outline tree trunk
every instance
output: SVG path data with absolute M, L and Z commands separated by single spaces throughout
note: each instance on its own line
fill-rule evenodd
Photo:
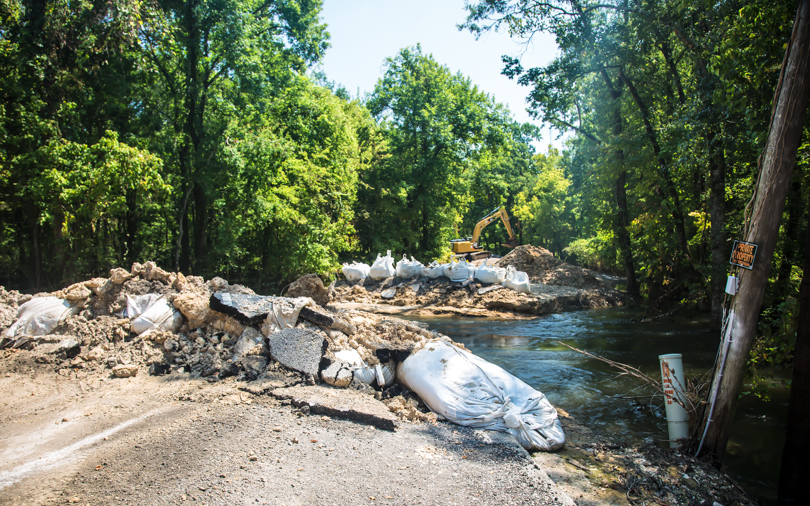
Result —
M 743 270 L 740 276 L 740 287 L 732 305 L 729 340 L 715 370 L 712 391 L 717 391 L 715 406 L 708 411 L 705 448 L 716 464 L 721 463 L 726 449 L 731 425 L 742 384 L 749 354 L 756 332 L 757 322 L 770 269 L 780 223 L 800 141 L 810 95 L 810 0 L 802 0 L 798 8 L 791 38 L 775 95 L 772 117 L 749 227 L 745 240 L 759 245 L 752 270 Z
M 659 166 L 659 171 L 663 181 L 665 199 L 670 201 L 675 230 L 681 252 L 688 258 L 689 257 L 688 240 L 685 225 L 685 219 L 677 190 L 669 172 L 668 162 L 664 158 L 656 132 L 653 126 L 648 108 L 632 82 L 622 69 L 619 76 L 627 86 L 641 114 L 647 136 L 651 144 Z
M 796 246 L 800 238 L 801 231 L 800 222 L 803 210 L 802 207 L 801 182 L 796 176 L 800 175 L 795 173 L 789 193 L 787 203 L 787 221 L 780 263 L 777 275 L 777 285 L 780 289 L 781 295 L 789 294 L 791 290 L 789 284 L 793 265 L 798 262 L 795 256 Z
M 204 273 L 207 266 L 207 236 L 208 202 L 204 187 L 198 183 L 194 183 L 194 192 L 193 190 L 194 202 L 194 261 L 197 268 L 197 272 Z
M 624 264 L 627 281 L 627 292 L 633 294 L 639 294 L 640 290 L 636 276 L 632 250 L 632 243 L 628 229 L 630 222 L 627 205 L 626 188 L 627 171 L 621 170 L 616 182 L 616 202 L 618 210 L 616 228 L 615 226 L 620 253 Z M 613 129 L 614 141 L 620 137 L 623 131 L 623 125 L 621 113 L 621 104 L 619 100 L 621 96 L 621 80 L 619 86 L 615 86 L 605 70 L 602 70 L 602 77 L 610 90 L 614 105 Z M 622 149 L 617 149 L 615 153 L 617 164 L 624 168 L 624 153 Z
M 633 260 L 631 239 L 628 231 L 629 223 L 626 194 L 626 171 L 622 171 L 619 176 L 616 183 L 616 197 L 618 209 L 617 222 L 618 220 L 617 237 L 621 254 L 625 268 L 625 272 L 627 280 L 626 291 L 631 294 L 639 294 L 639 287 L 635 272 L 634 260 Z
M 710 240 L 711 256 L 710 303 L 710 321 L 712 329 L 720 329 L 722 325 L 723 303 L 725 296 L 725 285 L 727 269 L 728 251 L 726 244 L 725 221 L 725 176 L 726 168 L 723 148 L 714 127 L 710 126 L 708 132 L 710 155 L 710 183 L 709 212 L 711 220 Z
M 777 493 L 779 505 L 797 505 L 806 500 L 807 478 L 810 474 L 810 461 L 807 457 L 810 452 L 810 390 L 810 256 L 805 259 L 800 292 L 799 318 L 794 353 L 793 370 L 786 433 L 786 439 L 782 455 L 781 468 Z M 810 248 L 810 227 L 809 225 L 806 245 Z

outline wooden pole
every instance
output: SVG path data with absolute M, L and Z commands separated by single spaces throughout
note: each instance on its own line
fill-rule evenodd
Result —
M 733 318 L 725 360 L 722 356 L 715 371 L 713 389 L 717 388 L 716 402 L 710 420 L 704 420 L 706 438 L 703 446 L 717 466 L 722 462 L 728 441 L 731 424 L 742 385 L 749 355 L 756 333 L 756 328 L 783 212 L 804 124 L 810 93 L 810 0 L 800 0 L 792 32 L 775 95 L 771 123 L 761 167 L 750 222 L 745 241 L 759 245 L 752 270 L 741 270 L 739 290 L 732 304 Z M 725 370 L 719 370 L 724 362 Z

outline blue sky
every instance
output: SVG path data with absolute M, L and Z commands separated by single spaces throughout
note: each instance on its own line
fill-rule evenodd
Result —
M 396 55 L 400 49 L 420 43 L 423 51 L 454 72 L 460 71 L 482 90 L 509 107 L 518 122 L 533 122 L 543 128 L 543 138 L 538 146 L 547 146 L 550 140 L 556 147 L 561 143 L 549 138 L 549 128 L 533 121 L 525 111 L 525 98 L 529 90 L 500 74 L 502 68 L 501 55 L 520 56 L 524 66 L 544 65 L 553 59 L 557 49 L 553 37 L 542 35 L 535 38 L 531 45 L 525 46 L 510 39 L 506 33 L 486 33 L 478 40 L 468 31 L 460 31 L 455 27 L 466 18 L 465 0 L 324 0 L 322 17 L 331 35 L 331 46 L 326 52 L 321 69 L 328 79 L 344 86 L 352 96 L 363 96 L 372 91 L 377 80 L 382 76 L 385 59 Z

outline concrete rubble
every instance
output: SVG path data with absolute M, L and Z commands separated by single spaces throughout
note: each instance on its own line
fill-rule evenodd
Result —
M 143 373 L 156 376 L 182 374 L 218 381 L 231 377 L 252 384 L 273 379 L 275 387 L 264 392 L 315 412 L 350 419 L 393 431 L 393 420 L 436 420 L 416 396 L 400 387 L 384 390 L 375 379 L 368 384 L 358 381 L 353 372 L 359 364 L 342 362 L 335 353 L 351 349 L 368 369 L 403 357 L 435 335 L 415 323 L 361 311 L 328 309 L 317 304 L 314 298 L 325 304 L 331 299 L 330 291 L 317 276 L 306 276 L 289 287 L 288 297 L 261 296 L 241 285 L 232 285 L 222 278 L 207 279 L 165 271 L 151 262 L 133 265 L 129 271 L 120 268 L 112 269 L 108 278 L 94 278 L 52 293 L 29 295 L 0 288 L 0 358 L 7 361 L 6 367 L 13 371 L 13 361 L 29 361 L 59 371 L 106 374 L 112 378 L 129 378 Z M 41 336 L 8 336 L 5 331 L 17 320 L 17 309 L 33 297 L 53 296 L 68 301 L 74 312 L 59 321 L 53 333 Z M 129 319 L 124 317 L 128 297 L 159 294 L 184 316 L 178 332 L 156 327 L 136 336 Z

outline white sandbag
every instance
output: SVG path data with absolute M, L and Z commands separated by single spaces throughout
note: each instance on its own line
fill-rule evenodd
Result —
M 506 269 L 495 266 L 489 266 L 485 264 L 478 267 L 475 272 L 475 278 L 483 283 L 496 284 L 502 284 L 506 275 Z
M 302 308 L 308 306 L 312 307 L 316 305 L 313 299 L 309 297 L 298 297 L 294 298 L 284 297 L 274 297 L 269 311 L 261 327 L 262 334 L 267 337 L 284 329 L 294 328 L 297 323 L 298 317 Z
M 36 297 L 21 305 L 17 313 L 18 320 L 4 332 L 7 337 L 34 336 L 40 336 L 49 334 L 68 316 L 76 312 L 76 308 L 72 307 L 69 301 L 55 297 L 50 296 L 46 297 Z
M 442 341 L 434 341 L 409 356 L 397 369 L 397 380 L 418 395 L 432 411 L 459 425 L 508 432 L 513 435 L 522 446 L 530 451 L 554 451 L 563 447 L 565 438 L 556 410 L 549 402 L 544 395 L 501 368 L 467 351 Z
M 439 263 L 434 260 L 427 266 L 423 267 L 422 273 L 429 278 L 434 279 L 444 275 L 444 265 Z
M 351 282 L 362 281 L 369 275 L 370 266 L 366 264 L 353 261 L 351 265 L 344 263 L 342 269 L 342 271 L 347 280 Z
M 473 277 L 475 272 L 474 268 L 470 263 L 465 260 L 460 262 L 454 261 L 444 266 L 444 275 L 454 282 L 462 282 Z
M 375 280 L 383 280 L 396 275 L 396 270 L 394 266 L 394 262 L 389 249 L 386 256 L 382 257 L 378 254 L 377 258 L 369 269 L 369 277 Z
M 131 296 L 126 294 L 126 307 L 124 311 L 121 315 L 122 317 L 131 319 L 136 318 L 145 312 L 148 307 L 163 296 L 159 294 L 150 293 L 150 294 Z
M 366 367 L 357 368 L 353 372 L 354 378 L 361 382 L 365 384 L 371 384 L 376 378 L 376 372 L 374 368 L 366 366 Z
M 377 364 L 374 366 L 366 366 L 357 368 L 353 372 L 355 378 L 365 384 L 372 384 L 376 379 L 378 386 L 383 387 L 390 385 L 395 378 L 396 370 L 394 362 L 385 363 L 385 364 Z
M 139 296 L 131 297 L 127 294 L 127 317 L 131 318 L 131 329 L 135 334 L 140 335 L 153 329 L 161 329 L 176 332 L 182 327 L 183 319 L 182 314 L 177 310 L 171 306 L 165 297 L 154 294 L 148 294 Z
M 415 259 L 411 255 L 411 260 L 408 260 L 404 254 L 402 258 L 396 265 L 396 275 L 401 278 L 408 279 L 420 276 L 422 273 L 423 264 Z
M 506 268 L 506 275 L 502 285 L 503 286 L 519 292 L 527 293 L 531 293 L 531 284 L 527 273 L 522 271 L 518 271 L 511 265 Z

